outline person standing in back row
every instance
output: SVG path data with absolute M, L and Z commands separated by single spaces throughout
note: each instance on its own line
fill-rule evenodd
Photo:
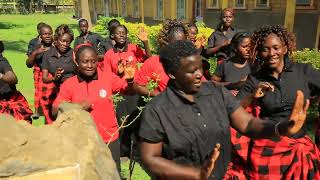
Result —
M 79 36 L 75 38 L 74 45 L 74 49 L 77 49 L 77 46 L 81 44 L 85 44 L 90 43 L 94 47 L 97 52 L 99 46 L 103 40 L 102 36 L 99 35 L 99 34 L 89 31 L 89 27 L 88 22 L 86 19 L 80 19 L 78 24 L 79 24 L 80 31 L 81 31 Z
M 205 57 L 211 57 L 215 55 L 217 58 L 217 63 L 219 64 L 223 62 L 225 60 L 229 58 L 229 47 L 231 40 L 236 33 L 238 31 L 232 26 L 234 19 L 234 10 L 230 8 L 226 8 L 221 12 L 220 21 L 217 27 L 216 31 L 213 32 L 208 39 L 208 48 L 204 50 L 204 53 Z

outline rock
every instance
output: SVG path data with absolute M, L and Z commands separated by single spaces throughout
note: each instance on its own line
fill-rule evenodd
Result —
M 86 180 L 118 180 L 119 176 L 114 162 L 109 149 L 103 141 L 97 131 L 89 113 L 72 104 L 64 103 L 59 109 L 59 115 L 56 121 L 51 125 L 35 127 L 24 121 L 18 121 L 6 115 L 0 115 L 0 178 L 16 179 L 20 177 L 41 172 L 56 172 L 55 169 L 78 167 L 80 173 L 79 177 L 76 173 L 73 179 Z M 73 172 L 79 172 L 75 170 Z

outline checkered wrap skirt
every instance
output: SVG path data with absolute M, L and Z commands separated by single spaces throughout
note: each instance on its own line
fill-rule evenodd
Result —
M 31 109 L 30 109 L 27 101 L 23 95 L 18 91 L 16 91 L 8 98 L 1 98 L 0 96 L 0 114 L 2 113 L 9 114 L 15 117 L 15 119 L 22 120 L 31 120 L 31 116 L 33 113 Z
M 43 83 L 41 94 L 42 95 L 40 101 L 40 102 L 42 109 L 44 115 L 46 120 L 46 124 L 53 124 L 51 123 L 55 120 L 54 119 L 52 115 L 52 105 L 54 101 L 57 96 L 58 92 L 58 88 L 53 82 L 47 84 Z M 50 73 L 47 75 L 52 76 Z
M 241 180 L 248 179 L 260 180 L 269 179 L 277 180 L 279 179 L 292 180 L 290 179 L 299 180 L 307 180 L 320 179 L 320 174 L 319 170 L 320 166 L 320 154 L 318 149 L 311 139 L 307 136 L 295 139 L 284 136 L 278 137 L 280 138 L 254 140 L 242 135 L 231 127 L 231 138 L 233 149 L 233 153 L 232 162 L 230 163 L 224 179 L 230 180 L 237 179 Z

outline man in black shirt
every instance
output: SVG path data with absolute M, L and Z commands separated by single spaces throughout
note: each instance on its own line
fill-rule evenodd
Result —
M 178 41 L 169 45 L 160 51 L 160 60 L 164 68 L 170 79 L 167 89 L 146 105 L 143 115 L 139 134 L 141 138 L 141 158 L 145 166 L 152 174 L 165 179 L 211 179 L 215 176 L 218 180 L 223 178 L 230 160 L 231 152 L 231 147 L 229 127 L 231 126 L 243 134 L 256 138 L 269 138 L 274 136 L 285 135 L 290 135 L 297 132 L 301 127 L 305 119 L 308 103 L 304 106 L 303 93 L 299 92 L 297 96 L 297 100 L 290 121 L 282 122 L 277 124 L 271 121 L 258 119 L 249 114 L 242 108 L 237 100 L 222 86 L 215 85 L 210 82 L 202 83 L 202 67 L 201 58 L 195 46 L 189 41 Z M 217 150 L 216 143 L 221 145 L 220 157 L 217 159 Z M 216 160 L 215 170 L 212 174 L 212 166 L 208 168 L 208 164 L 213 164 Z

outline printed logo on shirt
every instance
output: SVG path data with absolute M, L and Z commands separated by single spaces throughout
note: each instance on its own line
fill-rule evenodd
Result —
M 128 58 L 128 62 L 132 62 L 133 60 L 133 56 L 129 56 Z
M 99 92 L 99 96 L 102 98 L 105 98 L 107 95 L 107 91 L 103 89 L 102 88 Z

